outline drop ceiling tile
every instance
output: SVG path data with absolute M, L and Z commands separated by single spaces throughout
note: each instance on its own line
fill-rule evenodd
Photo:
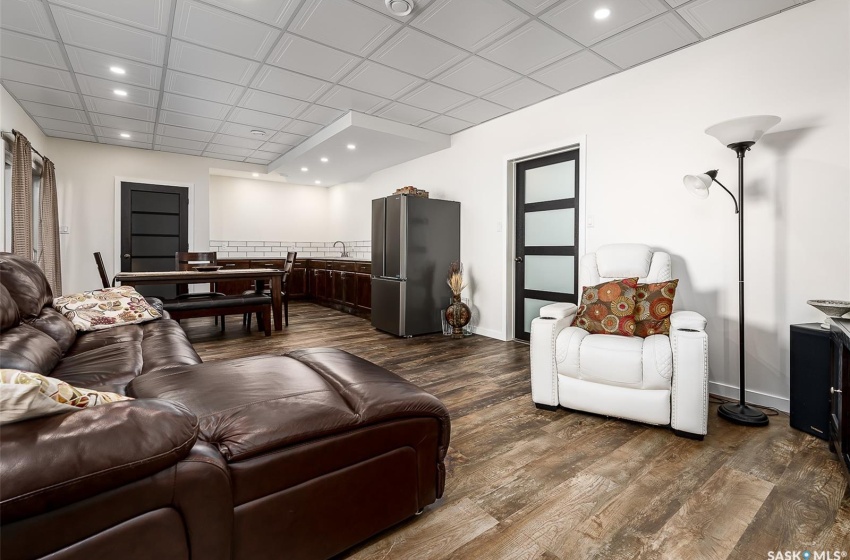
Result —
M 401 103 L 395 102 L 375 113 L 377 116 L 399 122 L 412 125 L 417 125 L 438 115 L 436 113 Z
M 678 10 L 679 14 L 689 23 L 705 38 L 770 15 L 798 4 L 800 0 L 750 0 L 743 2 L 732 0 L 695 0 Z
M 26 101 L 21 101 L 21 105 L 30 115 L 40 117 L 45 117 L 62 120 L 87 124 L 88 120 L 84 111 L 65 107 L 61 107 L 34 102 Z
M 335 82 L 353 68 L 360 59 L 352 55 L 306 39 L 289 34 L 285 34 L 268 59 L 267 63 L 276 66 L 329 81 Z
M 156 117 L 156 108 L 137 105 L 123 101 L 116 101 L 109 99 L 105 99 L 90 97 L 84 97 L 87 108 L 91 112 L 106 114 L 147 121 L 153 121 Z
M 65 91 L 48 89 L 33 85 L 9 81 L 4 80 L 3 84 L 7 90 L 19 100 L 24 100 L 66 107 L 81 109 L 83 108 L 82 102 L 77 94 Z
M 480 52 L 480 56 L 507 67 L 526 75 L 558 60 L 581 50 L 581 46 L 549 28 L 538 21 L 534 20 L 501 40 Z
M 240 156 L 230 155 L 208 151 L 201 154 L 205 157 L 213 158 L 217 159 L 241 162 L 245 160 L 244 156 Z
M 503 86 L 518 79 L 520 75 L 479 57 L 472 57 L 439 76 L 434 81 L 465 92 L 475 96 L 480 96 Z
M 339 83 L 353 88 L 390 99 L 394 99 L 408 91 L 423 83 L 423 80 L 368 60 L 363 63 Z
M 262 127 L 270 129 L 279 129 L 285 125 L 290 119 L 289 118 L 244 108 L 236 108 L 227 119 L 232 122 L 249 126 Z
M 311 136 L 323 128 L 321 125 L 300 120 L 292 120 L 281 129 L 284 131 L 306 136 Z
M 407 16 L 399 16 L 388 10 L 385 3 L 385 0 L 354 0 L 363 5 L 390 16 L 400 21 L 405 22 L 410 19 L 423 12 L 424 8 L 433 0 L 415 0 L 415 7 L 413 13 Z
M 119 138 L 114 138 L 108 137 L 106 138 L 101 138 L 100 142 L 104 144 L 108 144 L 120 146 L 144 149 L 152 149 L 151 143 L 139 142 L 132 140 L 123 139 Z
M 219 120 L 225 118 L 230 109 L 230 106 L 209 101 L 177 95 L 172 93 L 165 93 L 162 99 L 161 108 L 197 116 Z
M 2 18 L 0 18 L 0 26 L 5 29 L 9 29 L 50 39 L 56 39 L 43 3 L 38 0 L 3 0 L 2 5 Z
M 455 64 L 467 56 L 467 52 L 410 28 L 405 28 L 375 52 L 370 58 L 380 63 L 427 79 L 432 77 Z
M 265 64 L 253 82 L 252 88 L 310 102 L 314 101 L 325 91 L 330 87 L 329 83 L 321 80 Z
M 212 139 L 214 133 L 175 126 L 171 126 L 163 124 L 159 124 L 156 130 L 157 134 L 169 137 L 192 140 L 206 143 Z
M 250 163 L 264 165 L 269 163 L 273 160 L 264 158 L 251 157 L 244 160 L 245 162 Z
M 158 89 L 162 72 L 160 67 L 123 59 L 116 56 L 66 45 L 66 49 L 73 69 L 77 73 L 93 76 L 153 89 Z M 109 67 L 118 67 L 125 70 L 125 74 L 121 75 L 111 72 Z
M 531 105 L 558 94 L 558 91 L 527 78 L 524 78 L 516 82 L 489 94 L 485 96 L 486 99 L 493 102 L 509 108 L 515 110 Z
M 230 146 L 219 144 L 209 144 L 205 152 L 208 153 L 224 154 L 244 158 L 249 156 L 253 153 L 253 149 Z
M 428 129 L 445 134 L 452 134 L 473 126 L 474 124 L 455 118 L 443 115 L 440 115 L 431 120 L 424 123 L 421 126 Z
M 212 143 L 222 145 L 255 150 L 261 146 L 264 142 L 263 140 L 259 140 L 227 135 L 221 134 L 217 134 L 212 141 Z
M 44 133 L 49 137 L 53 137 L 92 142 L 96 142 L 94 135 L 80 134 L 71 132 L 59 131 L 48 129 L 44 129 Z
M 596 20 L 593 13 L 600 7 L 599 0 L 567 0 L 567 1 L 543 15 L 541 19 L 572 38 L 587 46 L 594 44 L 649 19 L 666 11 L 666 6 L 659 0 L 608 0 L 605 6 L 611 10 L 610 16 L 603 20 Z
M 509 0 L 514 4 L 527 11 L 535 15 L 538 14 L 547 8 L 558 2 L 558 0 Z
M 364 113 L 368 113 L 376 110 L 386 104 L 388 100 L 373 95 L 337 85 L 332 88 L 320 101 L 321 104 L 345 111 L 352 110 Z
M 278 132 L 271 138 L 271 142 L 279 144 L 294 146 L 300 144 L 306 137 L 299 135 L 286 132 Z
M 475 99 L 473 101 L 449 111 L 446 115 L 450 116 L 478 124 L 505 114 L 511 111 L 510 110 L 497 104 L 481 99 Z
M 238 100 L 245 88 L 229 83 L 168 70 L 166 75 L 164 91 L 231 105 Z
M 177 0 L 172 36 L 189 42 L 256 60 L 262 60 L 269 51 L 280 33 L 278 29 L 217 8 L 189 0 Z
M 435 83 L 430 82 L 399 99 L 407 104 L 439 113 L 442 113 L 461 104 L 471 101 L 474 97 L 469 95 Z
M 198 150 L 187 149 L 176 147 L 162 145 L 157 148 L 158 151 L 187 155 L 198 156 L 202 156 L 202 151 Z
M 309 105 L 302 101 L 261 91 L 248 89 L 239 106 L 267 113 L 285 116 L 292 116 L 304 110 Z
M 167 33 L 172 0 L 50 0 L 55 4 L 60 4 L 93 15 L 162 34 Z
M 189 140 L 180 138 L 174 138 L 166 136 L 156 136 L 156 144 L 162 147 L 179 148 L 201 152 L 206 146 L 208 142 L 202 141 Z
M 691 0 L 666 0 L 667 4 L 674 8 L 679 6 Z
M 274 153 L 279 155 L 287 152 L 294 147 L 291 145 L 274 143 L 272 142 L 266 142 L 261 148 L 264 152 Z
M 90 113 L 92 123 L 97 126 L 108 127 L 114 129 L 119 129 L 128 132 L 134 132 L 153 133 L 154 129 L 154 123 L 149 121 L 145 121 L 95 113 Z
M 159 120 L 161 123 L 211 132 L 215 132 L 222 123 L 216 120 L 202 117 L 188 115 L 162 110 L 161 109 Z
M 621 67 L 630 67 L 698 41 L 698 37 L 671 12 L 630 29 L 620 34 L 594 46 L 593 50 Z
M 307 0 L 290 25 L 290 31 L 305 37 L 359 56 L 366 56 L 400 27 L 399 23 L 384 15 L 347 0 Z
M 275 130 L 265 127 L 251 126 L 230 122 L 226 122 L 219 132 L 229 135 L 252 139 L 263 140 L 269 140 L 276 132 Z M 266 134 L 262 136 L 253 134 L 252 130 L 260 130 Z
M 133 142 L 150 144 L 153 140 L 153 135 L 141 132 L 135 132 L 99 126 L 94 126 L 95 130 L 98 136 L 101 140 L 110 139 L 121 142 Z M 121 137 L 122 132 L 123 134 L 130 133 L 130 138 L 125 138 Z
M 0 63 L 0 77 L 4 80 L 8 80 L 32 84 L 38 86 L 61 90 L 72 91 L 76 91 L 70 72 L 63 70 L 41 66 L 3 57 Z
M 619 68 L 591 51 L 583 51 L 535 73 L 531 74 L 531 78 L 543 83 L 561 92 L 565 92 L 617 72 Z
M 4 57 L 55 68 L 67 70 L 64 58 L 57 42 L 22 34 L 5 29 L 0 35 L 0 51 Z
M 252 154 L 252 158 L 256 159 L 260 159 L 268 161 L 271 161 L 280 157 L 281 153 L 263 151 L 261 150 L 257 150 Z
M 81 91 L 84 95 L 104 98 L 122 102 L 143 105 L 150 107 L 156 107 L 158 102 L 159 92 L 155 90 L 140 87 L 121 83 L 116 81 L 102 79 L 84 75 L 77 75 L 77 80 Z M 118 90 L 126 91 L 128 95 L 119 97 L 113 91 Z
M 52 5 L 52 12 L 64 43 L 89 49 L 113 54 L 117 56 L 150 64 L 159 65 L 163 63 L 165 44 L 165 37 L 75 11 Z
M 170 48 L 168 65 L 170 69 L 181 71 L 235 84 L 246 85 L 259 67 L 258 63 L 224 53 L 172 39 Z
M 298 116 L 298 119 L 318 124 L 325 125 L 332 123 L 345 113 L 343 111 L 314 104 Z
M 92 135 L 92 129 L 88 124 L 78 123 L 44 117 L 34 117 L 34 120 L 38 123 L 41 128 L 74 133 Z
M 493 42 L 498 38 L 527 20 L 527 15 L 502 0 L 436 0 L 419 16 L 411 24 L 412 26 L 467 50 L 475 51 Z
M 252 0 L 247 2 L 244 0 L 204 0 L 205 3 L 214 5 L 229 11 L 237 13 L 259 21 L 279 27 L 283 26 L 290 18 L 294 13 L 298 6 L 298 0 Z

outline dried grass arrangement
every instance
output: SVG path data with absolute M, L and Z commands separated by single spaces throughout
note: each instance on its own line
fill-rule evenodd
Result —
M 447 282 L 454 296 L 459 297 L 462 291 L 466 286 L 463 279 L 463 265 L 461 261 L 453 261 L 449 268 Z

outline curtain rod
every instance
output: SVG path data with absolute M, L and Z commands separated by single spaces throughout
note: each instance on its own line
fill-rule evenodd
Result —
M 13 129 L 10 133 L 10 131 L 0 131 L 0 134 L 7 135 L 11 136 L 14 141 L 14 135 L 17 131 Z M 39 156 L 42 160 L 47 159 L 40 152 L 30 145 L 32 152 L 33 152 Z

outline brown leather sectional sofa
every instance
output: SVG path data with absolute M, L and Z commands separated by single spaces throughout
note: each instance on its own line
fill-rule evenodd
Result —
M 413 515 L 442 495 L 450 427 L 447 410 L 436 398 L 386 370 L 350 354 L 335 349 L 306 349 L 284 355 L 202 363 L 178 324 L 168 319 L 77 335 L 70 323 L 50 307 L 52 296 L 45 278 L 34 263 L 0 252 L 0 367 L 40 372 L 82 387 L 124 393 L 137 399 L 0 426 L 0 556 L 5 560 L 40 558 L 63 559 L 271 559 L 328 558 Z

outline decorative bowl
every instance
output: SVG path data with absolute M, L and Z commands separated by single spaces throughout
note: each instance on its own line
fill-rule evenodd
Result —
M 849 312 L 850 312 L 850 301 L 834 300 L 808 300 L 807 303 L 808 304 L 822 312 L 827 316 L 827 319 L 831 317 L 840 317 Z M 829 325 L 827 320 L 826 320 L 821 324 L 821 328 L 829 329 Z
M 195 270 L 199 272 L 208 272 L 217 271 L 223 267 L 219 265 L 203 265 L 201 266 L 197 266 L 191 267 Z

